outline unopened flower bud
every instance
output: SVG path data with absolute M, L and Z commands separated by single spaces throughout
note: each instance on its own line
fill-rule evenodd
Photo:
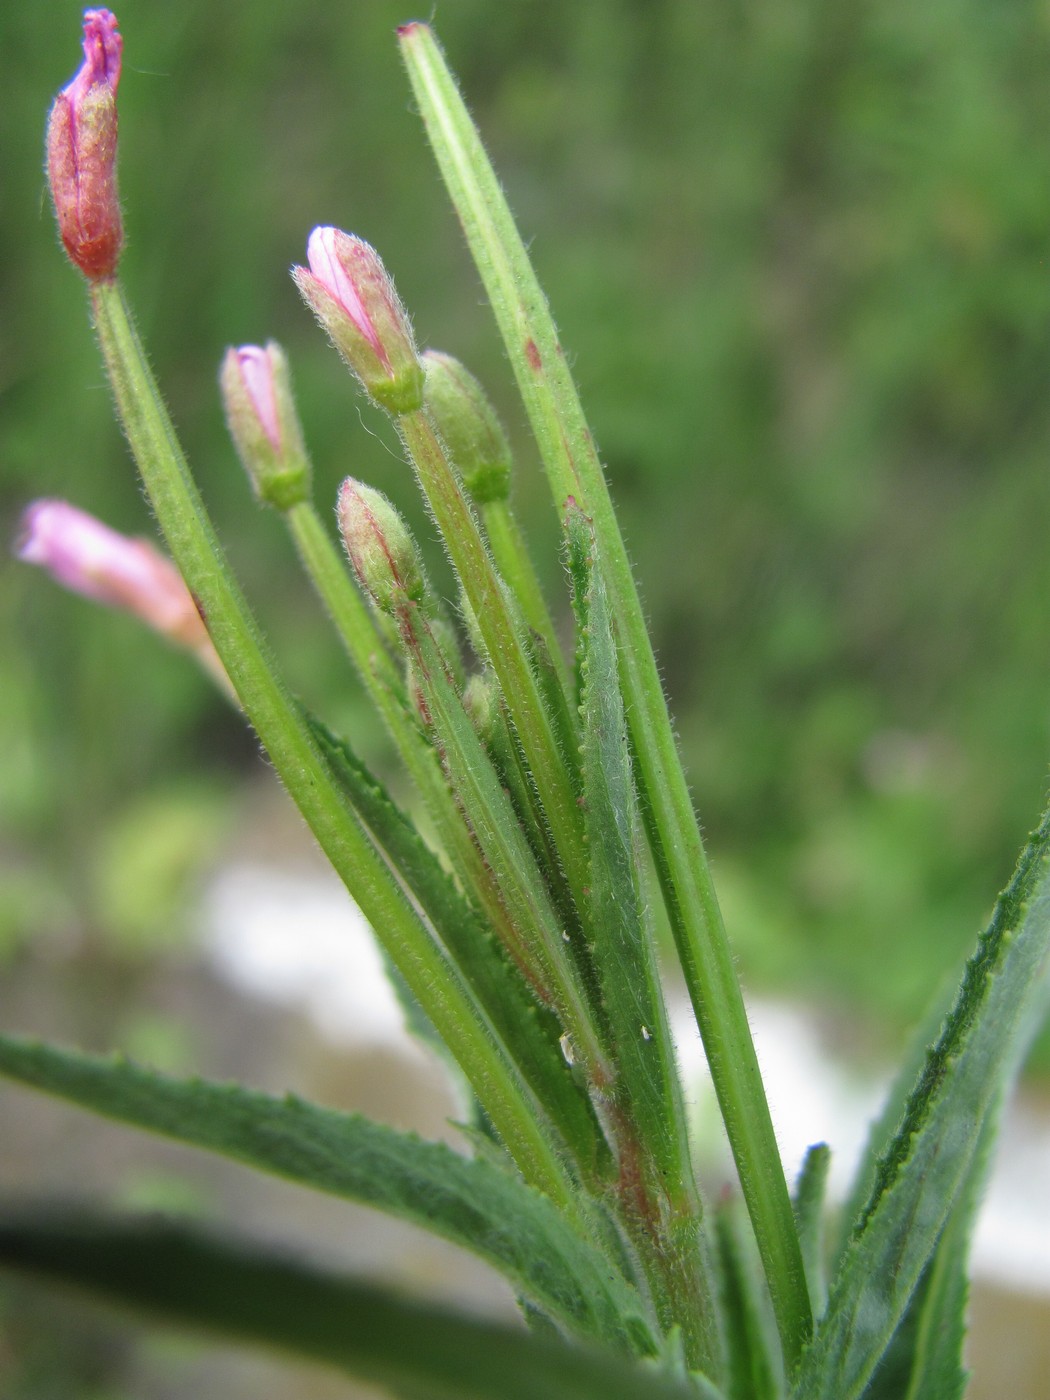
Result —
M 117 134 L 116 92 L 120 76 L 122 44 L 115 17 L 108 9 L 86 10 L 84 17 L 84 62 L 77 74 L 56 98 L 49 117 L 46 142 L 48 177 L 63 245 L 74 264 L 93 282 L 114 277 L 123 243 L 116 174 Z
M 368 243 L 332 227 L 317 227 L 310 235 L 307 247 L 309 268 L 295 267 L 292 275 L 303 297 L 369 395 L 391 413 L 398 417 L 416 410 L 422 405 L 424 373 L 417 353 L 409 321 L 392 282 L 377 253 Z
M 279 345 L 270 340 L 265 347 L 247 346 L 227 350 L 220 372 L 220 385 L 230 434 L 244 466 L 260 499 L 284 512 L 309 497 L 310 467 L 293 398 L 287 360 Z
M 416 544 L 403 518 L 387 498 L 378 491 L 347 477 L 340 489 L 338 503 L 338 523 L 350 561 L 364 589 L 383 612 L 394 613 L 406 601 L 421 603 L 428 587 Z
M 479 382 L 461 363 L 451 356 L 428 349 L 422 357 L 426 371 L 425 404 L 470 496 L 478 506 L 506 499 L 509 494 L 512 459 L 509 444 L 500 421 Z
M 175 565 L 148 541 L 120 535 L 94 517 L 62 500 L 44 499 L 32 503 L 23 515 L 21 536 L 15 548 L 19 559 L 44 567 L 62 586 L 100 603 L 132 613 L 170 641 L 192 652 L 228 689 L 230 685 L 190 590 Z

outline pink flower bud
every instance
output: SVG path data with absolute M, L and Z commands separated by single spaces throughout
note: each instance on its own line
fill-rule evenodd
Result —
M 120 75 L 122 44 L 115 16 L 108 10 L 86 10 L 84 17 L 84 63 L 69 84 L 58 95 L 50 113 L 46 142 L 48 176 L 62 241 L 71 260 L 91 281 L 114 277 L 123 242 L 123 234 L 116 179 L 117 128 L 116 91 Z
M 21 560 L 45 567 L 60 584 L 95 601 L 130 612 L 172 642 L 189 650 L 229 689 L 229 684 L 191 593 L 174 564 L 147 541 L 120 535 L 92 516 L 61 500 L 46 499 L 33 502 L 23 514 L 23 531 L 15 550 Z
M 287 360 L 278 344 L 271 341 L 264 347 L 246 346 L 226 351 L 220 374 L 220 385 L 230 433 L 242 461 L 260 498 L 283 511 L 308 498 L 310 473 L 307 454 L 293 400 Z
M 422 402 L 424 373 L 418 357 L 408 318 L 379 256 L 368 243 L 332 227 L 318 227 L 310 235 L 307 248 L 309 269 L 294 267 L 293 278 L 308 305 L 366 391 L 378 404 L 397 416 L 418 410 Z

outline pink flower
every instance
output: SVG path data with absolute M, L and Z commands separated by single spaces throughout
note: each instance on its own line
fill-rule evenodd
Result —
M 92 281 L 114 276 L 124 240 L 116 180 L 117 124 L 116 91 L 120 76 L 122 43 L 115 16 L 108 10 L 87 10 L 84 16 L 84 61 L 78 73 L 56 98 L 49 117 L 46 143 L 48 176 L 62 240 L 70 259 Z
M 353 322 L 362 336 L 369 342 L 382 362 L 389 367 L 389 358 L 380 340 L 378 332 L 358 293 L 354 278 L 366 278 L 374 282 L 386 277 L 385 270 L 371 246 L 331 226 L 322 226 L 314 229 L 308 238 L 307 255 L 311 273 Z
M 266 349 L 256 346 L 244 346 L 231 352 L 236 358 L 236 365 L 258 421 L 276 453 L 281 450 L 281 436 L 271 358 Z
M 94 517 L 61 500 L 45 499 L 32 503 L 23 514 L 23 531 L 15 550 L 21 560 L 45 567 L 60 584 L 93 600 L 132 613 L 169 640 L 191 651 L 229 689 L 224 670 L 190 591 L 174 564 L 146 540 L 129 538 L 114 531 Z
M 363 387 L 376 402 L 396 416 L 416 411 L 421 406 L 424 373 L 418 357 L 409 321 L 392 281 L 376 251 L 364 241 L 330 226 L 314 228 L 307 245 L 309 268 L 295 267 L 292 275 L 302 295 Z

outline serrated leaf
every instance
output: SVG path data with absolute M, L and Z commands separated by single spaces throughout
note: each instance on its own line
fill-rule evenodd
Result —
M 651 933 L 646 920 L 637 849 L 638 818 L 616 648 L 606 592 L 591 523 L 575 505 L 569 505 L 566 516 L 569 561 L 577 620 L 585 821 L 589 863 L 594 960 L 616 1052 L 619 1086 L 652 1163 L 652 1175 L 673 1198 L 689 1202 L 693 1180 L 679 1080 Z
M 969 1287 L 967 1272 L 970 1238 L 994 1148 L 997 1113 L 988 1119 L 968 1178 L 952 1207 L 951 1214 L 889 1345 L 863 1393 L 862 1400 L 961 1400 L 968 1380 L 962 1358 Z
M 336 737 L 315 717 L 307 715 L 311 730 L 326 758 L 364 822 L 413 895 L 480 1002 L 529 1085 L 559 1127 L 575 1160 L 593 1169 L 606 1150 L 599 1125 L 587 1095 L 572 1076 L 559 1045 L 560 1027 L 552 1014 L 539 1006 L 522 981 L 521 976 L 407 817 L 344 740 Z
M 0 1264 L 72 1284 L 167 1321 L 196 1327 L 333 1366 L 408 1400 L 649 1400 L 697 1400 L 697 1389 L 606 1353 L 561 1344 L 520 1331 L 483 1322 L 275 1256 L 249 1252 L 187 1228 L 159 1222 L 122 1222 L 91 1215 L 31 1215 L 9 1212 L 0 1217 Z M 702 1394 L 712 1400 L 718 1395 L 708 1387 Z
M 887 1152 L 902 1118 L 910 1095 L 922 1071 L 931 1047 L 935 1043 L 953 1002 L 958 984 L 958 971 L 939 990 L 913 1033 L 878 1114 L 870 1125 L 865 1144 L 854 1171 L 849 1191 L 841 1210 L 834 1253 L 831 1257 L 833 1267 L 839 1263 L 874 1188 L 880 1161 Z
M 1013 1074 L 1045 1000 L 1050 931 L 1050 811 L 1022 854 L 1016 871 L 966 968 L 958 996 L 907 1104 L 901 1125 L 878 1166 L 873 1192 L 849 1244 L 831 1292 L 828 1310 L 803 1358 L 794 1394 L 798 1400 L 849 1400 L 861 1394 L 899 1324 L 957 1198 L 973 1168 L 984 1126 Z
M 969 1377 L 962 1360 L 969 1289 L 968 1266 L 971 1240 L 994 1150 L 998 1113 L 992 1113 L 987 1121 L 966 1183 L 958 1195 L 926 1272 L 906 1400 L 961 1400 Z
M 631 1350 L 656 1349 L 640 1299 L 597 1249 L 574 1233 L 547 1199 L 484 1158 L 462 1158 L 444 1146 L 384 1127 L 361 1116 L 334 1111 L 291 1097 L 280 1100 L 239 1086 L 170 1078 L 117 1059 L 107 1059 L 0 1036 L 0 1073 L 121 1121 L 232 1157 L 246 1164 L 321 1191 L 362 1202 L 419 1225 L 479 1255 L 500 1270 L 518 1290 L 573 1332 Z
M 620 690 L 618 656 L 596 542 L 588 519 L 571 502 L 565 516 L 577 622 L 585 828 L 588 850 L 591 951 L 615 1055 L 616 1079 L 609 1089 L 621 1122 L 618 1138 L 621 1183 L 637 1181 L 635 1201 L 627 1201 L 627 1210 L 648 1217 L 640 1246 L 665 1330 L 677 1319 L 683 1327 L 687 1355 L 696 1364 L 720 1373 L 721 1340 L 701 1232 L 701 1211 L 692 1168 L 675 1057 L 643 895 L 638 855 L 638 821 L 625 716 Z M 676 1260 L 672 1277 L 667 1261 Z M 658 1258 L 650 1251 L 655 1239 Z

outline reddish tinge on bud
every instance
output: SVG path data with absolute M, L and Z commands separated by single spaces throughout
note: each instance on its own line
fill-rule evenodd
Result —
M 422 405 L 424 376 L 407 315 L 378 253 L 367 243 L 330 226 L 314 228 L 307 245 L 309 268 L 295 267 L 292 275 L 303 297 L 369 395 L 391 413 L 398 417 L 416 410 Z
M 72 262 L 93 282 L 114 277 L 123 242 L 116 176 L 117 130 L 116 91 L 120 75 L 122 44 L 115 16 L 108 10 L 87 10 L 84 16 L 84 63 L 72 81 L 58 95 L 50 113 L 46 142 L 48 177 L 63 244 Z
M 351 564 L 363 588 L 382 611 L 393 614 L 407 602 L 420 603 L 426 596 L 427 584 L 417 546 L 404 520 L 396 509 L 382 493 L 348 477 L 340 488 L 337 510 L 339 526 Z
M 62 586 L 105 605 L 130 612 L 172 642 L 191 651 L 204 666 L 229 689 L 229 682 L 189 589 L 175 565 L 146 540 L 130 538 L 114 531 L 97 519 L 62 500 L 44 499 L 32 503 L 25 511 L 16 552 L 21 560 L 44 567 Z
M 308 499 L 311 473 L 293 397 L 287 360 L 280 346 L 271 340 L 265 347 L 249 346 L 228 349 L 221 366 L 220 385 L 230 434 L 260 499 L 282 511 Z

